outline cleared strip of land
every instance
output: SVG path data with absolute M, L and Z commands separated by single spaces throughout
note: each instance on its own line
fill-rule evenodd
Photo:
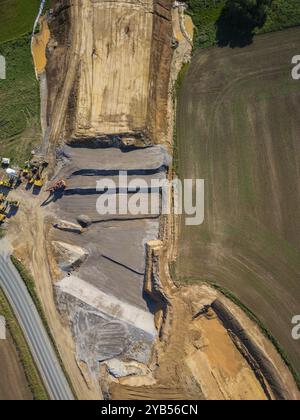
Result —
M 300 28 L 276 33 L 257 37 L 252 45 L 244 49 L 216 48 L 200 51 L 196 54 L 183 84 L 179 102 L 177 127 L 180 163 L 180 173 L 183 178 L 204 178 L 206 182 L 206 219 L 203 225 L 196 227 L 181 226 L 180 251 L 177 267 L 177 277 L 183 281 L 213 281 L 229 289 L 256 314 L 277 339 L 298 371 L 300 371 L 300 344 L 291 337 L 291 318 L 299 312 L 300 290 L 299 278 L 300 274 L 300 188 L 299 184 L 300 166 L 300 145 L 299 141 L 300 123 L 300 83 L 291 79 L 291 58 L 299 52 Z

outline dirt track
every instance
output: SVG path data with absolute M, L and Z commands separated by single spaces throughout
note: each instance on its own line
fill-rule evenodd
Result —
M 260 318 L 277 339 L 299 372 L 300 366 L 300 344 L 291 338 L 291 319 L 299 310 L 300 289 L 298 280 L 300 272 L 299 218 L 300 210 L 299 172 L 300 84 L 291 79 L 291 57 L 298 53 L 300 29 L 290 30 L 257 37 L 252 45 L 243 49 L 217 48 L 199 52 L 194 58 L 183 85 L 178 108 L 178 132 L 181 175 L 185 178 L 204 178 L 206 182 L 206 219 L 204 225 L 193 228 L 181 225 L 180 252 L 177 267 L 178 278 L 183 281 L 211 280 L 229 289 Z

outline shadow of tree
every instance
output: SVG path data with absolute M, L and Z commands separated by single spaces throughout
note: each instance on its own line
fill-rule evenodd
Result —
M 220 47 L 230 46 L 231 48 L 240 47 L 244 47 L 252 43 L 256 28 L 261 28 L 265 23 L 267 17 L 266 6 L 258 6 L 246 7 L 242 1 L 234 0 L 228 0 L 222 11 L 220 16 L 216 23 L 217 31 L 217 42 Z

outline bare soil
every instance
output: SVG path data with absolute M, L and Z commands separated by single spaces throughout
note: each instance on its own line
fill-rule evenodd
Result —
M 203 178 L 206 182 L 206 211 L 204 224 L 196 227 L 185 226 L 182 219 L 177 266 L 177 279 L 183 282 L 212 281 L 232 291 L 262 322 L 272 332 L 299 373 L 300 366 L 300 344 L 291 338 L 291 318 L 299 312 L 300 290 L 298 278 L 300 273 L 299 171 L 300 85 L 291 78 L 291 58 L 298 53 L 300 30 L 297 28 L 280 32 L 256 37 L 252 45 L 241 49 L 214 48 L 199 52 L 195 56 L 184 81 L 179 100 L 177 129 L 179 146 L 180 174 L 183 178 Z

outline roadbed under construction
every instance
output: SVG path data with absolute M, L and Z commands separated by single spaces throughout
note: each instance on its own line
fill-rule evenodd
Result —
M 58 171 L 54 179 L 66 179 L 67 187 L 61 195 L 50 196 L 43 204 L 57 216 L 50 233 L 50 239 L 60 272 L 61 280 L 56 283 L 56 294 L 59 310 L 70 320 L 77 349 L 77 358 L 86 363 L 91 373 L 97 374 L 98 363 L 115 357 L 147 364 L 151 355 L 151 348 L 157 335 L 154 323 L 154 302 L 144 293 L 144 285 L 146 265 L 146 245 L 148 241 L 155 240 L 159 238 L 159 214 L 119 215 L 100 215 L 95 205 L 100 194 L 96 188 L 97 182 L 112 180 L 117 182 L 119 171 L 127 171 L 129 180 L 135 178 L 141 179 L 151 187 L 152 178 L 165 179 L 170 160 L 165 147 L 157 146 L 126 150 L 114 147 L 110 148 L 79 147 L 75 145 L 66 145 L 58 151 Z M 115 195 L 117 199 L 121 192 L 117 189 Z M 145 190 L 140 194 L 150 194 L 150 190 Z M 127 194 L 126 189 L 121 194 Z

